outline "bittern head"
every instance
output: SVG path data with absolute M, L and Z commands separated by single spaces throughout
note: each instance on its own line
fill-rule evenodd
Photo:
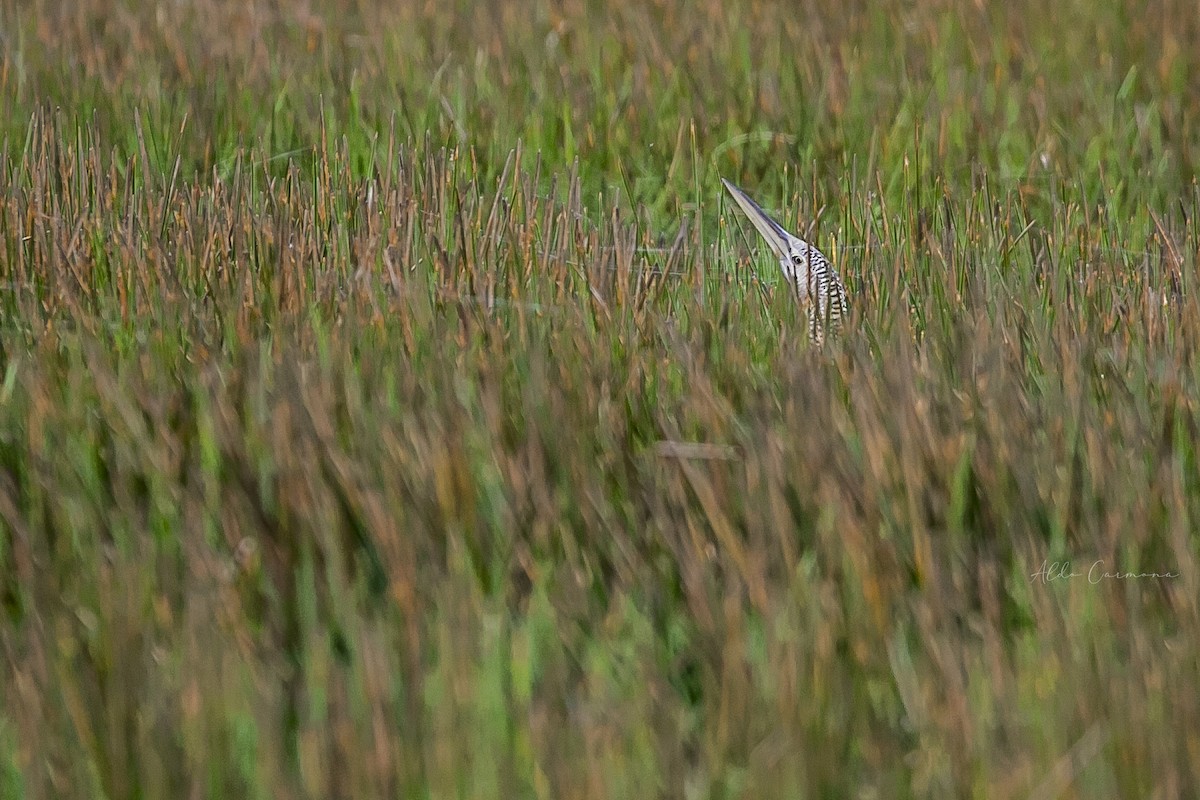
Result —
M 791 234 L 769 215 L 752 199 L 739 188 L 722 177 L 722 183 L 741 209 L 758 231 L 779 260 L 785 276 L 794 283 L 802 281 L 812 259 L 818 258 L 824 262 L 825 258 L 805 241 Z

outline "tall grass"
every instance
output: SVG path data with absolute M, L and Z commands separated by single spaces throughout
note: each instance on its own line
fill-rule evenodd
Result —
M 1200 785 L 1200 630 L 1197 299 L 1200 22 L 1186 3 L 1056 5 L 681 3 L 389 4 L 4 0 L 0 41 L 0 797 L 1191 797 Z M 816 349 L 777 271 L 719 187 L 730 176 L 834 258 L 852 294 L 847 335 Z

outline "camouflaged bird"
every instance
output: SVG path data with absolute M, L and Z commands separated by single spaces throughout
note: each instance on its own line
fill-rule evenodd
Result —
M 815 247 L 788 232 L 740 189 L 722 177 L 722 183 L 779 259 L 784 274 L 791 285 L 799 303 L 807 313 L 810 339 L 817 344 L 823 342 L 827 331 L 836 332 L 848 315 L 846 293 L 841 279 L 826 257 Z

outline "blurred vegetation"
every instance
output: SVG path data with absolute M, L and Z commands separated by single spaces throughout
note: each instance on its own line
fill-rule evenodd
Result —
M 1193 797 L 1200 788 L 1200 577 L 1197 573 L 1200 187 L 1200 19 L 1190 3 L 725 2 L 500 2 L 0 0 L 0 798 L 348 797 L 593 798 Z M 842 339 L 815 349 L 775 266 L 720 192 L 727 176 L 832 257 L 850 289 L 852 319 Z

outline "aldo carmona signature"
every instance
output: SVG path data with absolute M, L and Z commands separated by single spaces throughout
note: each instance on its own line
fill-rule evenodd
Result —
M 1106 568 L 1103 560 L 1094 561 L 1086 572 L 1075 572 L 1070 561 L 1048 561 L 1043 561 L 1039 570 L 1031 574 L 1031 580 L 1045 584 L 1058 581 L 1085 578 L 1087 582 L 1094 585 L 1106 580 L 1157 580 L 1178 578 L 1181 574 L 1174 572 L 1125 572 L 1118 570 L 1110 570 Z

